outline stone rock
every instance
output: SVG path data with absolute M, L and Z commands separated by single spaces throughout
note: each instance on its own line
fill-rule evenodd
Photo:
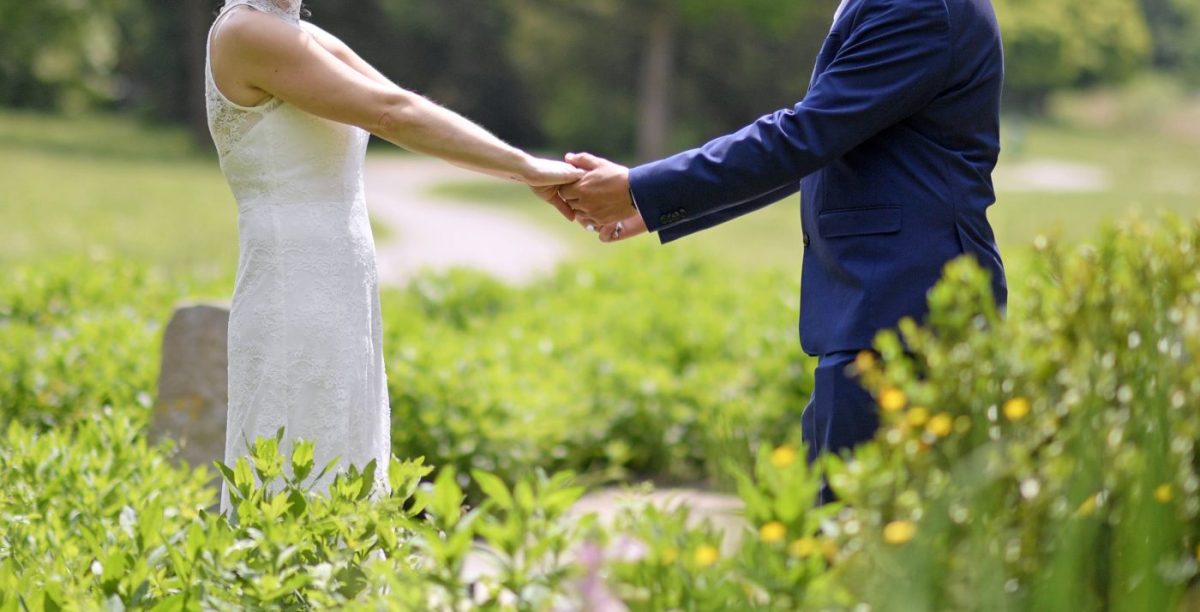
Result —
M 229 312 L 226 306 L 211 304 L 182 304 L 176 309 L 164 333 L 158 391 L 151 428 L 151 439 L 157 441 L 168 438 L 174 440 L 179 451 L 178 458 L 193 466 L 204 466 L 211 469 L 213 461 L 223 460 L 227 409 L 227 335 Z

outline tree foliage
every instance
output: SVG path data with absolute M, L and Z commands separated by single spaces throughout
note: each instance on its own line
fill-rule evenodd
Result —
M 664 153 L 666 149 L 695 144 L 699 137 L 716 135 L 750 121 L 758 115 L 798 101 L 805 91 L 812 59 L 828 27 L 836 2 L 797 3 L 774 0 L 733 1 L 721 0 L 665 0 L 651 3 L 631 0 L 591 0 L 565 3 L 559 0 L 510 0 L 519 24 L 511 46 L 523 73 L 555 75 L 535 83 L 545 132 L 551 145 L 588 148 L 616 155 L 634 150 L 643 158 Z
M 66 0 L 42 0 L 35 2 L 16 0 L 2 0 L 0 4 L 0 105 L 27 107 L 81 106 L 112 97 L 116 92 L 116 84 L 113 78 L 120 50 L 119 30 L 115 15 L 127 5 L 123 0 L 102 0 L 92 3 L 83 3 Z
M 1053 90 L 1093 84 L 1120 81 L 1145 65 L 1151 51 L 1151 41 L 1146 24 L 1136 0 L 1094 0 L 1085 4 L 1069 0 L 994 0 L 1005 43 L 1009 100 L 1019 107 L 1036 109 Z
M 1154 63 L 1156 67 L 1182 76 L 1194 83 L 1200 83 L 1200 2 L 1193 0 L 1141 0 L 1149 28 L 1155 42 Z
M 342 38 L 395 81 L 456 109 L 519 145 L 593 149 L 611 155 L 648 157 L 734 129 L 761 114 L 797 102 L 804 94 L 813 61 L 838 0 L 507 0 L 481 3 L 468 0 L 324 0 L 312 6 L 314 21 Z M 66 0 L 0 0 L 0 106 L 58 109 L 109 107 L 140 109 L 165 120 L 189 121 L 199 134 L 205 133 L 202 91 L 204 34 L 222 0 L 184 0 L 170 4 L 145 0 L 97 0 L 88 4 Z M 1154 66 L 1200 80 L 1200 3 L 1189 0 L 994 0 L 1005 35 L 1010 103 L 1034 110 L 1053 90 L 1119 81 L 1154 60 Z

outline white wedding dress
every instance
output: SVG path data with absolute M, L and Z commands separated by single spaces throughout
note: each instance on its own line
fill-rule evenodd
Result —
M 228 336 L 229 398 L 225 461 L 231 467 L 257 437 L 271 437 L 284 427 L 286 456 L 290 456 L 291 439 L 316 441 L 316 471 L 337 456 L 339 468 L 315 484 L 317 490 L 325 490 L 336 472 L 352 464 L 361 467 L 377 459 L 377 487 L 383 487 L 390 450 L 390 414 L 382 350 L 382 332 L 374 244 L 364 199 L 362 173 L 368 134 L 359 128 L 322 119 L 274 98 L 252 108 L 232 103 L 216 88 L 210 66 L 206 69 L 208 122 L 224 174 L 238 203 L 240 254 Z M 299 25 L 299 0 L 229 0 L 217 20 L 218 24 L 232 7 L 244 4 Z M 222 489 L 222 512 L 229 509 L 228 493 Z

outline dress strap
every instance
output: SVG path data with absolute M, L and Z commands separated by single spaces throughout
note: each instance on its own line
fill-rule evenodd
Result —
M 292 23 L 298 23 L 300 19 L 302 0 L 227 0 L 222 10 L 222 14 L 237 5 L 246 5 L 264 12 L 274 14 Z

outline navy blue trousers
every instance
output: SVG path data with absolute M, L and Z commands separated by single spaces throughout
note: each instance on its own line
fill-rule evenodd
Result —
M 808 459 L 810 463 L 823 453 L 839 454 L 873 438 L 877 430 L 879 422 L 876 402 L 855 377 L 851 377 L 847 369 L 854 361 L 859 352 L 840 352 L 820 356 L 815 373 L 815 382 L 811 399 L 802 416 L 802 436 L 808 448 Z M 827 503 L 833 500 L 833 496 L 827 485 L 822 490 L 819 503 Z

